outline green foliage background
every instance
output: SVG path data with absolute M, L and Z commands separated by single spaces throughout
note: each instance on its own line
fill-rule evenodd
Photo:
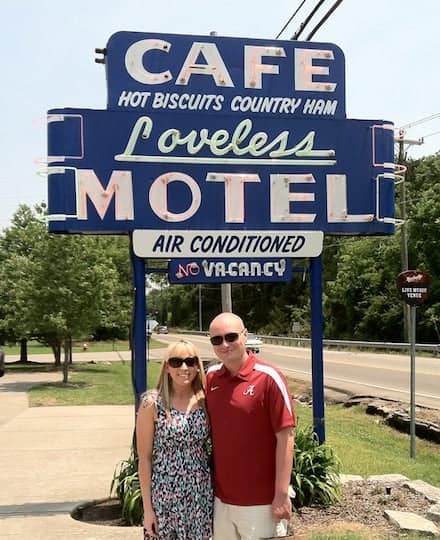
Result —
M 401 254 L 402 248 L 401 228 L 397 226 L 395 235 L 380 237 L 326 237 L 324 241 L 323 260 L 324 333 L 326 338 L 400 342 L 404 340 L 403 307 L 396 285 L 396 277 L 402 270 Z M 418 309 L 417 341 L 431 343 L 440 342 L 440 153 L 409 163 L 405 181 L 406 197 L 409 268 L 427 271 L 433 278 L 428 302 Z M 307 337 L 310 333 L 309 281 L 306 260 L 293 260 L 297 271 L 289 283 L 248 283 L 232 285 L 232 302 L 234 311 L 243 317 L 250 329 L 261 334 L 290 335 L 293 321 L 301 324 L 301 337 Z M 194 285 L 166 285 L 166 277 L 157 279 L 158 288 L 150 293 L 149 302 L 153 310 L 157 310 L 171 326 L 198 330 L 198 309 L 199 287 Z M 203 329 L 207 329 L 210 319 L 221 310 L 219 284 L 202 285 Z M 401 217 L 402 184 L 396 186 L 396 217 Z
M 128 339 L 132 308 L 132 287 L 128 237 L 48 235 L 44 219 L 45 209 L 42 204 L 33 209 L 26 206 L 19 207 L 10 227 L 0 232 L 0 344 L 33 338 L 52 347 L 56 358 L 60 355 L 63 339 Z M 401 270 L 401 229 L 397 226 L 395 235 L 383 237 L 326 237 L 324 241 L 323 262 L 324 332 L 325 338 L 399 342 L 404 340 L 403 305 L 396 288 L 396 279 Z M 440 342 L 440 153 L 409 163 L 405 183 L 406 195 L 409 268 L 427 271 L 433 278 L 428 302 L 417 310 L 417 342 Z M 291 281 L 286 283 L 252 283 L 232 284 L 233 310 L 244 319 L 251 330 L 261 334 L 291 335 L 292 322 L 300 324 L 302 337 L 310 336 L 310 320 L 308 260 L 294 260 L 295 271 Z M 221 289 L 219 284 L 169 286 L 166 275 L 152 272 L 148 276 L 147 309 L 161 323 L 176 328 L 199 330 L 199 294 L 202 299 L 202 329 L 206 330 L 212 317 L 221 311 Z M 401 215 L 401 185 L 396 186 L 396 217 Z M 165 262 L 148 261 L 150 267 Z

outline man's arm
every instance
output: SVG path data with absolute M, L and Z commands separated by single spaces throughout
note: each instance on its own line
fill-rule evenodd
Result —
M 274 498 L 272 502 L 272 511 L 275 521 L 279 521 L 282 519 L 290 519 L 292 508 L 291 501 L 288 494 L 288 490 L 291 478 L 291 474 L 293 463 L 293 459 L 294 437 L 292 427 L 287 427 L 276 433 L 276 464 L 275 487 Z

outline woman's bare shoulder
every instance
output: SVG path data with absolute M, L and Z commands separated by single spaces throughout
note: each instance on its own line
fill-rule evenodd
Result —
M 157 403 L 159 396 L 159 392 L 155 389 L 150 389 L 143 393 L 141 397 L 140 403 L 140 407 L 144 408 L 155 407 Z

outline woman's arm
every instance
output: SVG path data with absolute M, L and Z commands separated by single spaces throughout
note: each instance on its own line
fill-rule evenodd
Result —
M 141 402 L 138 410 L 136 424 L 136 436 L 138 456 L 139 461 L 138 466 L 139 478 L 143 502 L 144 514 L 144 527 L 150 536 L 157 537 L 157 522 L 155 513 L 152 507 L 151 494 L 152 462 L 153 443 L 155 430 L 156 411 L 156 407 L 155 403 L 152 399 L 144 398 Z

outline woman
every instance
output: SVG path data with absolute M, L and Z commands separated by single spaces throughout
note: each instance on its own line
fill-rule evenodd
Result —
M 209 438 L 209 423 L 206 411 L 204 389 L 205 379 L 203 367 L 194 345 L 187 341 L 180 341 L 169 346 L 161 370 L 156 390 L 147 392 L 142 398 L 137 415 L 136 432 L 139 461 L 139 474 L 144 510 L 144 540 L 207 540 L 212 534 L 212 518 L 213 494 L 208 456 Z

